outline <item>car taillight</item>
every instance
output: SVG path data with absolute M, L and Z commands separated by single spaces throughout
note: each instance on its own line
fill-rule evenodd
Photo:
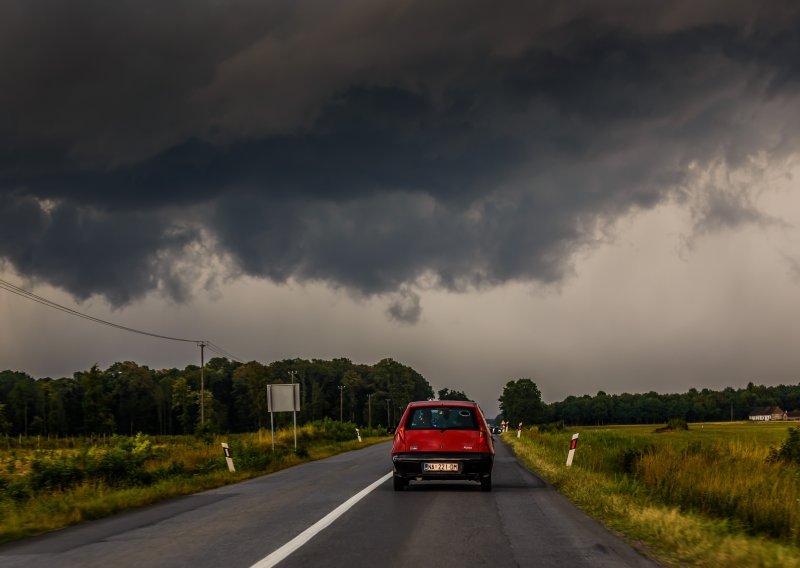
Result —
M 407 451 L 406 447 L 405 436 L 405 432 L 403 427 L 397 427 L 394 433 L 393 444 L 393 452 L 403 452 Z

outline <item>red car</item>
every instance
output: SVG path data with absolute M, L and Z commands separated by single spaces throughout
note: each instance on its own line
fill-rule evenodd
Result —
M 463 401 L 419 401 L 408 405 L 395 432 L 392 454 L 394 490 L 401 491 L 406 488 L 411 480 L 437 480 L 466 479 L 480 482 L 482 491 L 491 491 L 492 484 L 491 476 L 495 452 L 490 431 L 482 412 L 476 403 Z

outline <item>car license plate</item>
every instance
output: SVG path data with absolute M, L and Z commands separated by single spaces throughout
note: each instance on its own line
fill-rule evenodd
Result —
M 459 472 L 459 463 L 429 463 L 425 462 L 427 463 L 423 463 L 423 472 Z

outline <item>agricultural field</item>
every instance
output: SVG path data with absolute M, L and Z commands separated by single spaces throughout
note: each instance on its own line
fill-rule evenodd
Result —
M 361 431 L 362 443 L 356 439 L 355 425 L 327 420 L 307 424 L 297 429 L 298 448 L 295 452 L 293 429 L 276 430 L 274 452 L 269 430 L 245 434 L 193 436 L 123 436 L 49 439 L 41 437 L 0 437 L 0 543 L 22 537 L 57 529 L 87 520 L 98 518 L 165 499 L 225 485 L 386 440 L 385 430 Z M 236 472 L 230 473 L 221 447 L 222 441 L 229 444 Z
M 800 566 L 800 462 L 800 432 L 790 423 L 734 423 L 690 424 L 688 430 L 660 428 L 653 426 L 586 427 L 540 432 L 537 427 L 524 432 L 520 440 L 514 431 L 503 435 L 524 464 L 542 476 L 580 507 L 650 555 L 667 565 L 684 566 Z M 566 467 L 565 462 L 572 434 L 578 432 L 580 436 L 572 468 Z

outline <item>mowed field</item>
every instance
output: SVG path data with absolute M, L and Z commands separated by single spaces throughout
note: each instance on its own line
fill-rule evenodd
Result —
M 587 427 L 544 433 L 535 428 L 523 432 L 519 440 L 514 432 L 503 435 L 524 463 L 545 478 L 582 508 L 665 564 L 707 566 L 800 566 L 800 465 L 770 459 L 771 451 L 780 448 L 787 439 L 793 423 L 735 423 L 689 424 L 689 430 L 657 431 L 658 425 L 637 426 Z M 572 468 L 567 468 L 565 463 L 572 434 L 580 432 L 580 437 Z

